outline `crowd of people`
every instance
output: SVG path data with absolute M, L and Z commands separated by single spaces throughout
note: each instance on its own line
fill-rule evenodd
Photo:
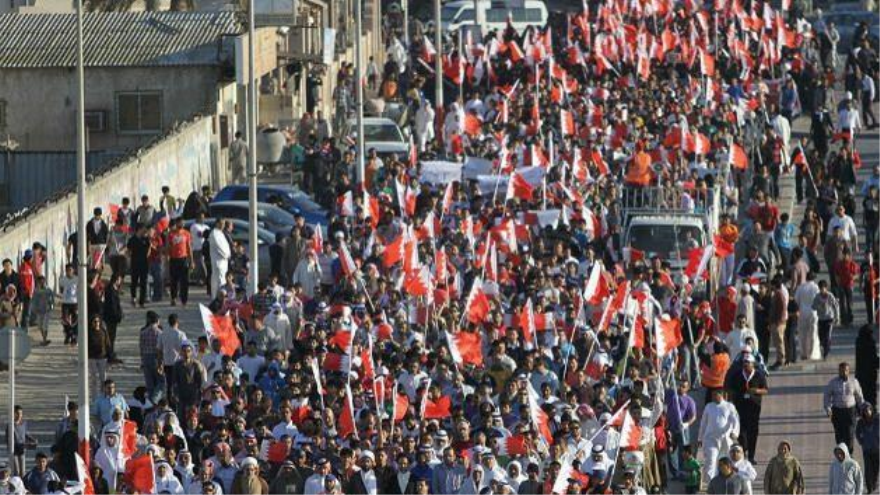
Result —
M 292 144 L 305 189 L 331 211 L 328 226 L 310 225 L 297 215 L 295 226 L 268 248 L 270 270 L 249 294 L 252 266 L 244 246 L 232 240 L 233 222 L 206 223 L 211 193 L 206 187 L 180 202 L 166 186 L 158 202 L 96 209 L 86 229 L 89 271 L 87 340 L 92 387 L 97 397 L 88 419 L 70 402 L 49 454 L 38 452 L 33 469 L 25 469 L 25 451 L 35 449 L 22 414 L 16 416 L 16 464 L 0 471 L 0 489 L 20 494 L 82 490 L 87 493 L 399 494 L 733 493 L 751 494 L 760 470 L 766 493 L 805 493 L 806 475 L 795 454 L 812 446 L 780 442 L 775 455 L 758 447 L 762 403 L 773 395 L 771 373 L 801 361 L 829 360 L 835 328 L 860 326 L 854 370 L 845 362 L 825 390 L 824 407 L 838 444 L 829 457 L 828 493 L 873 493 L 878 482 L 877 351 L 879 166 L 862 182 L 855 144 L 872 115 L 878 59 L 864 29 L 841 64 L 825 21 L 751 0 L 697 2 L 588 0 L 579 13 L 552 16 L 546 26 L 484 32 L 481 41 L 447 39 L 442 62 L 446 99 L 436 105 L 433 36 L 415 21 L 409 43 L 390 35 L 387 63 L 369 74 L 382 99 L 402 103 L 414 143 L 410 156 L 382 156 L 370 149 L 360 181 L 353 141 L 333 134 L 325 119 L 305 116 Z M 45 346 L 55 303 L 60 298 L 65 345 L 77 345 L 76 233 L 66 254 L 70 264 L 53 293 L 43 273 L 44 247 L 34 243 L 17 268 L 4 259 L 0 280 L 0 324 L 38 325 Z M 649 209 L 718 220 L 717 229 L 676 239 L 673 252 L 655 253 L 624 245 L 628 214 Z M 127 394 L 114 383 L 117 329 L 127 317 L 126 294 L 132 307 L 147 308 L 136 355 L 145 384 Z M 176 311 L 190 305 L 189 282 L 205 286 L 210 302 L 200 307 L 203 328 L 184 328 Z M 353 78 L 348 65 L 337 76 L 337 122 L 350 117 Z M 793 174 L 803 219 L 779 210 L 781 182 Z M 477 159 L 488 165 L 479 176 L 443 175 L 457 164 Z M 88 448 L 77 441 L 78 421 L 91 421 L 93 437 Z M 792 138 L 793 122 L 810 118 L 810 140 Z M 855 284 L 861 284 L 867 319 L 856 319 Z

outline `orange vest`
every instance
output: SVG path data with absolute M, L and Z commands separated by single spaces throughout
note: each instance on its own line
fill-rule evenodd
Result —
M 627 184 L 639 186 L 648 186 L 652 178 L 651 165 L 651 158 L 649 154 L 644 152 L 638 152 L 633 158 L 631 162 L 625 178 Z
M 711 388 L 718 388 L 723 386 L 725 377 L 730 365 L 730 356 L 726 353 L 718 353 L 711 356 L 711 366 L 701 366 L 701 382 L 704 387 Z

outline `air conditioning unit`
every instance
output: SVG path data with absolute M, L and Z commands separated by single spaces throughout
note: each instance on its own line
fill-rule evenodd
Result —
M 101 110 L 88 110 L 84 112 L 85 114 L 85 120 L 86 128 L 91 132 L 106 132 L 107 128 L 107 111 Z

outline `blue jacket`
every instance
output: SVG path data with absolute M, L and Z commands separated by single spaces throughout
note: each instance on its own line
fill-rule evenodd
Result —
M 869 422 L 862 419 L 859 420 L 856 427 L 856 437 L 863 450 L 867 452 L 878 452 L 880 449 L 880 416 L 875 415 Z

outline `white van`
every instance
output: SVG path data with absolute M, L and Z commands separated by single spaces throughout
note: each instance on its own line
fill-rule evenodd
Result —
M 475 2 L 482 11 L 485 21 L 484 32 L 495 30 L 501 31 L 506 28 L 509 14 L 512 18 L 512 26 L 521 33 L 527 26 L 544 26 L 548 19 L 548 11 L 544 0 L 526 0 L 518 2 L 519 6 L 513 7 L 509 6 L 511 2 L 484 0 L 454 0 L 444 4 L 441 9 L 441 27 L 447 31 L 456 32 L 463 26 L 473 25 L 475 21 L 474 8 Z

